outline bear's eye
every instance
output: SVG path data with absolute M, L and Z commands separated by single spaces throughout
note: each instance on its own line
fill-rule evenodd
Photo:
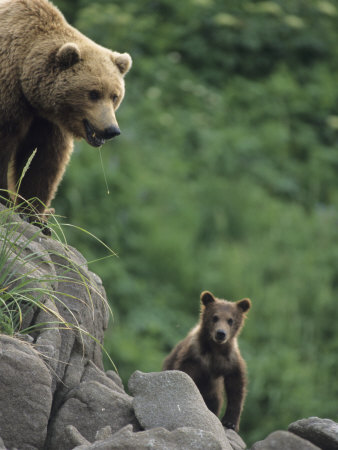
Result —
M 228 324 L 231 326 L 233 323 L 233 319 L 231 318 L 229 319 L 228 320 Z
M 99 100 L 100 98 L 100 92 L 96 90 L 92 90 L 89 92 L 89 96 L 90 100 L 95 101 Z
M 212 317 L 212 320 L 214 323 L 218 321 L 219 320 L 219 316 L 215 315 Z
M 112 99 L 113 103 L 116 103 L 118 99 L 118 95 L 117 94 L 113 94 L 115 95 L 112 95 Z

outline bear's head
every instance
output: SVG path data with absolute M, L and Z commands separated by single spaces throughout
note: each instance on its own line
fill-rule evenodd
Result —
M 115 113 L 122 101 L 125 94 L 124 77 L 132 65 L 130 54 L 113 52 L 96 44 L 83 36 L 78 43 L 72 42 L 60 43 L 45 41 L 34 47 L 24 61 L 21 79 L 22 90 L 29 104 L 41 115 L 69 132 L 76 138 L 85 138 L 90 145 L 97 147 L 103 145 L 105 141 L 119 135 L 120 131 L 116 118 Z
M 251 301 L 247 298 L 234 302 L 224 300 L 215 298 L 213 294 L 207 291 L 201 292 L 201 326 L 203 331 L 207 337 L 217 344 L 222 345 L 230 341 L 238 335 L 244 323 L 245 313 L 251 308 Z

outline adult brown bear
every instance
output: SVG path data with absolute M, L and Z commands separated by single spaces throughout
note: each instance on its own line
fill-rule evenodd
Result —
M 129 54 L 113 52 L 96 44 L 67 23 L 61 12 L 46 0 L 0 0 L 0 154 L 0 189 L 15 192 L 18 180 L 31 154 L 38 149 L 20 185 L 20 196 L 27 200 L 37 198 L 32 204 L 36 214 L 35 219 L 43 225 L 45 209 L 49 207 L 58 187 L 73 149 L 73 138 L 85 138 L 90 145 L 97 147 L 121 133 L 114 115 L 124 96 L 125 91 L 123 78 L 130 68 L 132 62 Z M 4 191 L 0 191 L 0 195 L 4 197 Z

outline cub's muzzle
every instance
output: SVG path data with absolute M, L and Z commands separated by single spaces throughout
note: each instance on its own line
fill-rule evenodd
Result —
M 226 337 L 226 332 L 224 330 L 218 329 L 220 330 L 217 330 L 215 335 L 216 341 L 220 343 L 225 341 Z

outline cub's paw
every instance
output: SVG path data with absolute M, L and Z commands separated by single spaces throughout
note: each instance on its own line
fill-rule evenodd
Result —
M 223 421 L 222 419 L 222 425 L 226 428 L 231 429 L 235 431 L 236 431 L 236 425 L 230 422 L 226 421 Z

